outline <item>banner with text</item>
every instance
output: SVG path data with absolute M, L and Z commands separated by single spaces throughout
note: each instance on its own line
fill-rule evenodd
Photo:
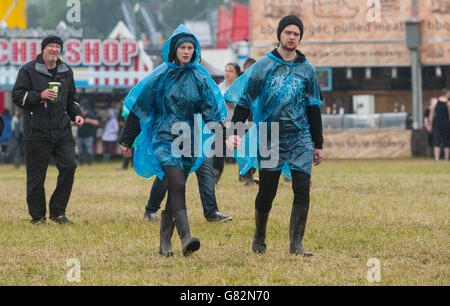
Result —
M 411 0 L 381 0 L 377 1 L 365 0 L 251 0 L 251 38 L 254 44 L 253 56 L 258 59 L 277 45 L 277 37 L 276 33 L 279 20 L 284 16 L 294 14 L 300 17 L 304 24 L 304 32 L 303 41 L 300 48 L 307 56 L 312 64 L 319 67 L 358 66 L 410 66 L 410 52 L 406 46 L 405 39 L 406 32 L 405 21 L 411 18 L 413 9 Z M 450 63 L 447 40 L 450 40 L 450 0 L 419 0 L 419 18 L 423 20 L 422 27 L 426 51 L 422 58 L 424 64 Z M 437 51 L 428 46 L 428 39 L 441 42 Z
M 324 157 L 328 159 L 375 158 L 391 158 L 412 157 L 411 146 L 411 130 L 379 131 L 354 131 L 348 130 L 346 131 L 330 131 L 324 132 Z

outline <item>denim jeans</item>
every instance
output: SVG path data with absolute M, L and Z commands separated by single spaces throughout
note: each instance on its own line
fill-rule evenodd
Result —
M 215 186 L 213 170 L 213 158 L 205 158 L 205 159 L 201 166 L 196 170 L 196 174 L 198 183 L 200 196 L 205 218 L 215 213 L 218 209 L 215 193 Z M 164 179 L 155 178 L 150 194 L 147 206 L 145 207 L 147 213 L 154 213 L 158 211 L 168 189 L 168 181 L 166 176 Z
M 94 153 L 94 137 L 90 136 L 92 137 L 77 137 L 76 141 L 76 145 L 78 149 L 78 158 L 81 164 L 86 160 L 89 165 L 91 161 L 92 161 Z

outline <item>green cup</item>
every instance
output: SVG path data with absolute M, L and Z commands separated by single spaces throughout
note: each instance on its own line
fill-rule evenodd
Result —
M 58 96 L 59 87 L 61 86 L 61 83 L 59 82 L 50 82 L 48 83 L 49 85 L 49 89 L 51 89 L 55 91 Z M 58 101 L 58 97 L 55 98 L 55 99 L 50 102 L 56 103 Z

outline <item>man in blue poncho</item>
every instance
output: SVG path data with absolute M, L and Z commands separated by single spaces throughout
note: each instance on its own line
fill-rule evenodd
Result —
M 139 128 L 133 122 L 139 121 L 141 131 L 135 143 L 134 164 L 135 172 L 144 177 L 150 177 L 156 174 L 161 180 L 167 175 L 168 183 L 168 195 L 165 210 L 161 212 L 160 235 L 160 255 L 173 256 L 171 239 L 175 226 L 182 244 L 183 255 L 187 256 L 200 248 L 200 240 L 191 237 L 186 208 L 185 187 L 187 176 L 201 165 L 210 147 L 212 132 L 204 133 L 203 123 L 218 123 L 225 119 L 226 115 L 225 103 L 219 89 L 205 69 L 198 64 L 200 53 L 200 44 L 196 37 L 184 25 L 180 25 L 162 47 L 163 64 L 159 66 L 135 86 L 126 97 L 124 102 L 130 113 L 125 124 L 124 134 L 119 141 L 121 145 L 124 156 L 130 156 L 134 137 L 126 137 Z M 196 114 L 201 114 L 202 122 L 195 121 Z
M 312 253 L 305 251 L 302 242 L 309 210 L 311 166 L 320 164 L 322 160 L 322 145 L 323 141 L 320 108 L 321 103 L 320 92 L 314 68 L 297 48 L 303 36 L 303 23 L 295 14 L 280 19 L 277 32 L 279 46 L 257 62 L 231 86 L 225 95 L 226 100 L 237 104 L 232 123 L 243 123 L 252 113 L 255 127 L 246 134 L 242 143 L 239 135 L 228 136 L 227 145 L 238 149 L 235 155 L 243 174 L 253 167 L 260 170 L 260 180 L 259 189 L 255 202 L 255 221 L 256 225 L 252 247 L 253 252 L 263 254 L 266 250 L 265 238 L 267 223 L 273 200 L 276 194 L 280 175 L 284 171 L 292 176 L 292 185 L 294 197 L 290 221 L 290 253 L 305 256 L 312 256 Z M 253 147 L 258 146 L 256 154 L 241 151 L 247 147 Z M 266 156 L 263 149 L 267 149 L 271 154 Z M 268 146 L 264 147 L 265 142 Z

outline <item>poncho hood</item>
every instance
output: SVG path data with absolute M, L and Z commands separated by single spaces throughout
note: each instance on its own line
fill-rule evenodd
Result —
M 201 51 L 200 44 L 194 33 L 187 28 L 184 24 L 180 24 L 169 39 L 165 42 L 162 48 L 162 58 L 167 65 L 174 68 L 188 68 L 193 66 L 197 64 L 199 59 L 201 55 Z M 185 35 L 189 35 L 193 37 L 195 42 L 195 51 L 193 55 L 194 58 L 191 61 L 191 62 L 184 66 L 179 66 L 175 64 L 169 60 L 169 56 L 172 50 L 171 49 L 175 47 L 174 41 L 180 38 L 179 37 Z M 173 51 L 176 52 L 176 50 Z

